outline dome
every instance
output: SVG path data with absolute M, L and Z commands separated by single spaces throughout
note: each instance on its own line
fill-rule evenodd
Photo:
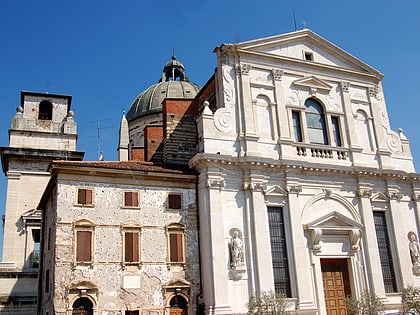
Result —
M 137 96 L 131 105 L 129 110 L 126 115 L 128 122 L 140 117 L 155 113 L 160 113 L 162 110 L 162 103 L 165 98 L 175 98 L 192 99 L 196 96 L 200 89 L 198 85 L 190 82 L 189 78 L 185 74 L 183 64 L 177 60 L 175 56 L 172 56 L 172 60 L 168 61 L 164 67 L 162 76 L 158 83 L 153 85 Z

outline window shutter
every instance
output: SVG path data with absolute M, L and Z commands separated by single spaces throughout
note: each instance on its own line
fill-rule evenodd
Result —
M 84 189 L 78 189 L 78 204 L 85 204 L 86 200 L 86 190 Z
M 138 262 L 139 260 L 139 250 L 138 252 L 139 244 L 138 233 L 134 232 L 126 232 L 125 235 L 125 262 Z
M 77 246 L 76 244 L 77 249 L 76 260 L 79 262 L 89 262 L 91 261 L 92 239 L 92 232 L 90 231 L 77 231 Z
M 169 208 L 170 209 L 181 209 L 181 195 L 177 194 L 169 194 L 168 198 Z
M 182 234 L 176 233 L 171 233 L 170 236 L 170 261 L 173 262 L 182 262 L 183 260 L 183 249 L 182 238 Z
M 128 207 L 137 207 L 138 205 L 138 192 L 132 192 L 126 191 L 128 192 L 124 192 L 124 205 Z
M 86 196 L 86 200 L 85 204 L 89 204 L 89 205 L 93 204 L 92 199 L 92 190 L 88 189 L 84 190 L 87 192 L 85 192 Z
M 78 189 L 78 199 L 77 203 L 81 205 L 91 205 L 93 204 L 92 199 L 92 190 L 90 189 Z
M 125 206 L 132 206 L 132 193 L 130 192 L 126 192 L 124 193 L 125 197 Z

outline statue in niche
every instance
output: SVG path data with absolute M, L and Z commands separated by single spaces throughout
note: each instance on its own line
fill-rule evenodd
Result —
M 235 269 L 239 266 L 243 266 L 243 243 L 239 236 L 239 233 L 236 229 L 233 233 L 232 238 L 230 243 L 230 247 L 231 261 L 230 265 L 231 269 Z
M 416 234 L 413 232 L 409 232 L 408 234 L 408 238 L 410 242 L 409 246 L 412 263 L 415 266 L 420 266 L 420 252 L 418 240 Z

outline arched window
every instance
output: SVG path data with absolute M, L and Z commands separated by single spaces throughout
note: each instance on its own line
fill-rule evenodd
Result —
M 80 297 L 82 298 L 78 298 L 73 304 L 73 309 L 72 314 L 75 315 L 89 315 L 93 314 L 93 304 L 89 299 L 85 297 Z
M 46 100 L 44 100 L 39 104 L 39 108 L 38 119 L 41 120 L 52 120 L 52 111 L 53 107 L 52 103 Z
M 325 120 L 324 110 L 322 106 L 319 102 L 314 99 L 309 98 L 305 102 L 306 112 L 306 118 L 309 140 L 310 143 L 321 144 L 328 145 L 328 139 Z

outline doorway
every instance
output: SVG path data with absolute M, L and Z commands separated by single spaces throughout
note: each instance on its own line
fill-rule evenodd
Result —
M 187 301 L 181 296 L 179 295 L 177 295 L 173 297 L 170 302 L 170 315 L 186 315 L 188 314 L 187 310 L 188 304 L 187 306 Z
M 73 307 L 72 315 L 93 315 L 93 304 L 88 298 L 84 297 L 80 297 L 73 303 Z
M 349 278 L 348 264 L 346 259 L 321 259 L 321 265 L 323 285 L 326 309 L 327 311 L 327 315 L 347 315 L 347 311 L 346 307 L 345 298 L 351 295 L 351 290 Z

